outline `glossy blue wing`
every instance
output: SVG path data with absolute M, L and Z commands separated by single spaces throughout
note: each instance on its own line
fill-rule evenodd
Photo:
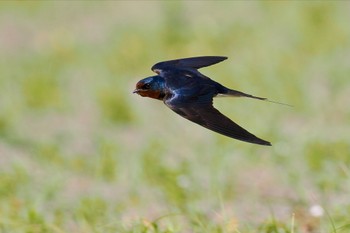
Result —
M 207 94 L 196 97 L 185 98 L 182 96 L 175 96 L 165 101 L 165 104 L 172 110 L 181 116 L 187 119 L 208 129 L 223 135 L 239 140 L 251 143 L 263 145 L 271 146 L 271 143 L 260 138 L 259 138 L 246 130 L 237 124 L 213 107 L 212 102 L 212 92 Z
M 180 59 L 172 60 L 160 62 L 156 64 L 151 68 L 153 72 L 159 73 L 163 70 L 171 68 L 186 69 L 198 69 L 204 67 L 205 67 L 218 63 L 227 59 L 227 57 L 221 56 L 201 56 L 199 57 L 184 58 Z

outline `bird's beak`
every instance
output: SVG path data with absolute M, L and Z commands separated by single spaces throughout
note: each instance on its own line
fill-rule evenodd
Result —
M 134 93 L 138 93 L 139 91 L 139 89 L 136 89 L 132 92 Z

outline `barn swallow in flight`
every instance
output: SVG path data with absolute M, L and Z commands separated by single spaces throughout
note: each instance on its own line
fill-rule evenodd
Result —
M 157 63 L 151 68 L 157 75 L 140 80 L 136 85 L 136 89 L 132 92 L 144 97 L 148 97 L 160 100 L 167 106 L 176 113 L 187 119 L 208 129 L 223 135 L 246 142 L 269 146 L 271 146 L 271 143 L 257 137 L 243 128 L 221 113 L 217 109 L 213 107 L 213 97 L 220 96 L 247 97 L 262 100 L 267 100 L 267 98 L 258 97 L 235 90 L 230 89 L 211 79 L 200 73 L 198 69 L 215 64 L 227 59 L 227 57 L 217 56 L 203 56 L 172 60 Z

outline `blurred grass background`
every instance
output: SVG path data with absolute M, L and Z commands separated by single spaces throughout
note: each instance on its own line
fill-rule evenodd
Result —
M 295 2 L 221 1 L 213 2 L 191 1 L 117 1 L 113 2 L 75 1 L 0 2 L 0 232 L 252 232 L 348 232 L 350 228 L 350 82 L 350 2 Z M 138 79 L 153 75 L 149 68 L 158 61 L 199 55 L 226 55 L 230 59 L 213 67 L 202 69 L 203 73 L 229 87 L 259 96 L 294 105 L 293 108 L 247 99 L 222 98 L 215 100 L 215 106 L 248 130 L 273 143 L 273 147 L 262 147 L 233 140 L 216 134 L 180 118 L 158 101 L 144 98 L 131 94 Z

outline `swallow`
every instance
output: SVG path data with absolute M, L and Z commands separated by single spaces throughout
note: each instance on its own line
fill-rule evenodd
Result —
M 256 136 L 246 130 L 237 124 L 213 107 L 213 98 L 219 96 L 246 97 L 261 100 L 267 100 L 267 98 L 258 97 L 235 90 L 226 87 L 204 75 L 198 71 L 199 68 L 210 66 L 223 61 L 228 57 L 220 56 L 202 56 L 172 60 L 160 62 L 152 66 L 151 70 L 158 75 L 145 78 L 136 83 L 136 88 L 133 92 L 143 97 L 147 97 L 162 100 L 166 106 L 176 113 L 185 118 L 208 129 L 231 138 L 260 145 L 271 146 L 271 143 Z

